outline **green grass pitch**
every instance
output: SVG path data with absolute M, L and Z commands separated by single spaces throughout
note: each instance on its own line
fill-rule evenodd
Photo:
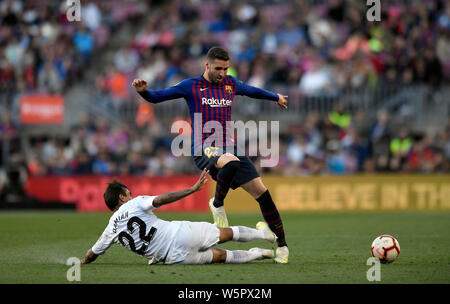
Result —
M 279 265 L 270 260 L 257 261 L 242 265 L 148 265 L 145 259 L 124 249 L 118 245 L 113 245 L 104 256 L 99 257 L 93 264 L 81 265 L 81 283 L 120 283 L 209 284 L 228 283 L 232 284 L 341 283 L 443 283 L 450 284 L 450 212 L 401 212 L 345 213 L 341 212 L 303 213 L 281 212 L 290 250 L 289 265 Z M 83 257 L 86 251 L 94 244 L 106 226 L 110 213 L 81 213 L 65 211 L 27 212 L 2 211 L 0 215 L 0 283 L 78 283 L 66 281 L 66 273 L 69 268 L 65 263 L 69 257 Z M 381 265 L 381 282 L 367 282 L 366 274 L 370 267 L 365 263 L 370 256 L 370 244 L 379 234 L 391 234 L 397 238 L 401 247 L 401 254 L 393 264 Z M 255 213 L 229 213 L 228 217 L 231 225 L 244 225 L 253 227 L 262 215 Z M 157 216 L 166 220 L 211 221 L 210 214 L 176 213 L 161 213 Z M 217 246 L 228 249 L 248 249 L 254 247 L 271 247 L 263 240 L 248 243 L 228 243 Z

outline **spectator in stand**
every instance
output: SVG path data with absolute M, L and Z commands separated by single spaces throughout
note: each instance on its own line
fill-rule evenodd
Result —
M 89 155 L 86 151 L 79 151 L 70 165 L 73 174 L 82 175 L 92 174 L 93 173 L 92 166 L 92 161 Z
M 111 66 L 107 76 L 106 77 L 106 88 L 110 91 L 111 100 L 114 106 L 119 109 L 125 102 L 129 97 L 129 84 L 128 79 L 125 73 L 119 71 Z
M 92 35 L 89 31 L 87 27 L 81 26 L 75 33 L 73 36 L 73 41 L 78 52 L 82 55 L 83 61 L 84 63 L 88 63 L 90 59 L 90 57 L 94 47 L 94 41 Z
M 339 138 L 343 138 L 345 135 L 348 128 L 350 127 L 351 123 L 351 115 L 346 111 L 345 110 L 343 104 L 339 102 L 334 105 L 334 109 L 333 111 L 329 113 L 328 118 L 332 124 L 334 124 L 339 130 Z
M 402 128 L 399 132 L 397 137 L 392 138 L 390 142 L 390 151 L 392 156 L 394 157 L 398 157 L 401 159 L 405 159 L 410 151 L 413 143 L 413 141 L 409 135 L 408 131 L 404 128 Z
M 450 29 L 448 28 L 440 31 L 439 37 L 436 46 L 436 54 L 440 63 L 442 64 L 444 77 L 447 79 L 450 78 Z
M 63 81 L 51 61 L 45 61 L 42 68 L 38 73 L 37 80 L 37 89 L 42 92 L 53 93 L 60 93 L 62 89 L 63 85 Z
M 107 152 L 103 150 L 104 151 L 100 151 L 94 159 L 92 163 L 92 168 L 93 174 L 103 175 L 107 175 L 111 173 L 111 169 L 109 163 L 109 158 Z
M 332 70 L 326 63 L 319 61 L 315 61 L 312 65 L 310 69 L 303 74 L 300 80 L 299 86 L 303 93 L 308 96 L 321 96 L 334 93 L 333 79 Z
M 19 139 L 17 127 L 12 121 L 10 113 L 6 112 L 2 112 L 4 113 L 1 113 L 0 122 L 0 144 L 3 144 L 5 140 L 9 141 L 10 148 L 14 148 L 10 146 L 13 146 L 18 144 L 17 142 Z
M 130 73 L 135 71 L 139 63 L 139 58 L 138 54 L 134 49 L 128 48 L 123 48 L 116 53 L 114 57 L 114 64 L 116 69 L 120 72 L 126 74 Z
M 389 117 L 387 111 L 381 109 L 377 114 L 377 118 L 371 127 L 369 133 L 369 144 L 370 154 L 376 159 L 382 155 L 384 156 L 389 155 L 389 147 L 391 135 L 390 129 L 388 123 Z

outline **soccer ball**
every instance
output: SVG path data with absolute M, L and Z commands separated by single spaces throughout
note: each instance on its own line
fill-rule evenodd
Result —
M 371 253 L 373 257 L 377 258 L 380 262 L 384 264 L 391 263 L 397 258 L 400 253 L 400 246 L 397 240 L 393 236 L 387 235 L 381 235 L 376 238 L 373 242 L 371 246 Z

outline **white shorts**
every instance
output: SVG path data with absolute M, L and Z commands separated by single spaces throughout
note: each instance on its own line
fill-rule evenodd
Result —
M 206 222 L 191 222 L 185 221 L 182 226 L 182 228 L 177 236 L 176 246 L 181 248 L 186 251 L 187 254 L 184 259 L 180 264 L 207 264 L 212 262 L 213 255 L 212 248 L 214 246 L 219 242 L 220 230 L 213 224 Z

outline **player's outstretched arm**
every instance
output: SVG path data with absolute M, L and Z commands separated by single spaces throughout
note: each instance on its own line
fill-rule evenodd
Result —
M 163 205 L 171 203 L 183 198 L 191 194 L 201 190 L 207 182 L 207 176 L 209 172 L 209 170 L 204 169 L 201 174 L 200 177 L 196 183 L 192 186 L 186 189 L 165 193 L 158 196 L 153 200 L 153 206 L 157 208 Z
M 93 252 L 92 249 L 89 249 L 86 254 L 84 258 L 80 261 L 82 265 L 83 264 L 87 264 L 92 262 L 95 261 L 98 256 L 98 255 Z
M 147 101 L 151 103 L 158 103 L 169 100 L 185 97 L 183 86 L 179 84 L 165 89 L 159 90 L 148 90 L 147 87 L 148 86 L 147 82 L 143 79 L 138 78 L 133 80 L 132 85 L 136 90 L 139 95 Z
M 287 98 L 288 96 L 280 94 L 275 93 L 267 90 L 251 86 L 241 81 L 234 78 L 236 85 L 236 95 L 244 95 L 253 98 L 260 99 L 264 99 L 276 101 L 278 105 L 287 110 Z

